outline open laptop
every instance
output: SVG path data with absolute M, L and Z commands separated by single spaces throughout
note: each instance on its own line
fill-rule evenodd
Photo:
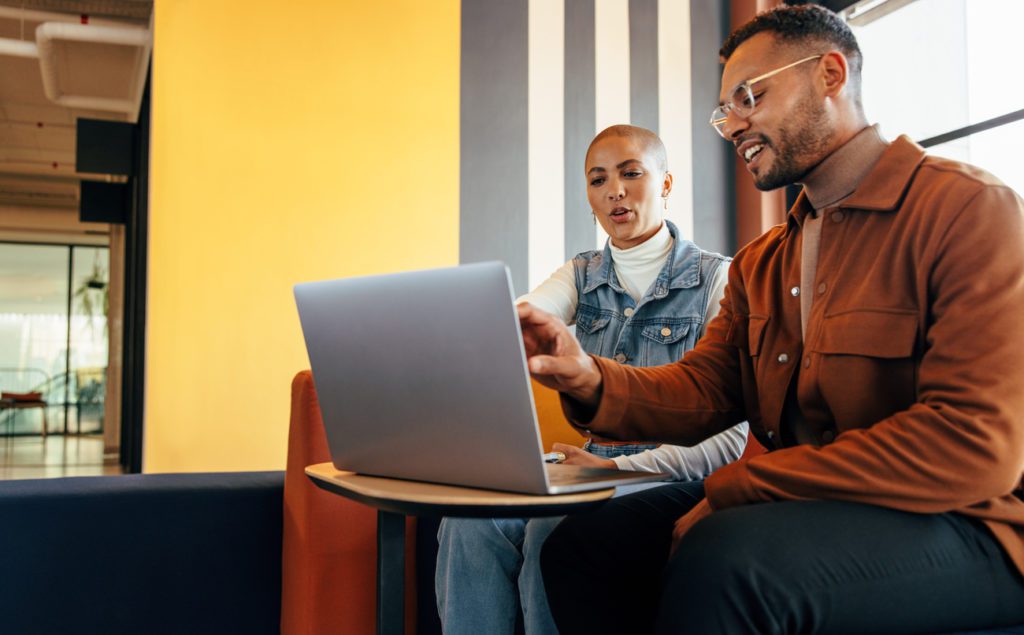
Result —
M 611 470 L 545 463 L 509 272 L 504 263 L 490 262 L 449 268 L 298 284 L 295 295 L 334 466 L 340 469 L 371 475 L 534 494 L 562 494 L 641 482 L 667 480 L 668 474 Z

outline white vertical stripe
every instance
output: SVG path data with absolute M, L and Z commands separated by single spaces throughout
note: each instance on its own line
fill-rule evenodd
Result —
M 528 11 L 528 283 L 531 290 L 563 264 L 565 200 L 564 191 L 564 0 L 529 0 Z
M 694 235 L 693 192 L 693 163 L 690 28 L 690 0 L 659 0 L 658 9 L 659 113 L 659 133 L 666 147 L 670 169 L 674 178 L 673 190 L 669 200 L 669 212 L 667 216 L 678 227 L 683 237 L 693 240 Z
M 595 113 L 596 133 L 611 125 L 630 123 L 630 95 L 629 4 L 628 0 L 595 0 Z M 596 248 L 603 248 L 607 235 L 597 224 L 596 229 Z

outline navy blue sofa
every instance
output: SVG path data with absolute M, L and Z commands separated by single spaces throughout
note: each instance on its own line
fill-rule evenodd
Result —
M 280 633 L 281 606 L 281 560 L 284 471 L 199 474 L 161 474 L 9 481 L 0 481 L 0 629 L 5 633 L 40 635 L 75 633 L 133 634 Z M 441 632 L 433 602 L 433 560 L 436 554 L 436 519 L 421 519 L 417 526 L 418 632 L 423 635 Z M 1023 626 L 985 632 L 1024 634 Z
M 283 472 L 245 472 L 241 473 L 133 475 L 10 481 L 0 482 L 0 626 L 4 632 L 21 634 L 94 633 L 116 634 L 279 633 L 280 627 Z

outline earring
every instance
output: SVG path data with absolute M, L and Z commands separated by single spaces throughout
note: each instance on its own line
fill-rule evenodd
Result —
M 667 211 L 668 197 L 666 194 L 664 197 L 663 195 L 663 208 L 666 212 Z
M 595 225 L 597 224 L 596 219 L 596 211 L 594 210 L 592 210 L 592 220 Z

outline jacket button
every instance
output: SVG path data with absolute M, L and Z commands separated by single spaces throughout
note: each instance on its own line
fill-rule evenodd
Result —
M 620 352 L 621 353 L 617 353 L 614 357 L 614 360 L 619 363 L 624 363 L 628 360 L 625 354 Z
M 830 430 L 827 430 L 822 433 L 821 438 L 822 442 L 826 444 L 830 443 L 834 440 L 835 436 L 834 432 Z
M 826 283 L 820 283 L 817 288 L 818 295 L 819 294 L 824 294 L 827 289 L 827 287 Z
M 774 437 L 774 432 L 773 430 L 769 430 L 767 433 L 767 437 L 770 439 L 773 439 Z
M 662 336 L 667 337 L 671 335 L 672 333 L 671 329 L 667 327 L 663 328 L 662 328 L 660 332 Z
M 803 364 L 804 369 L 809 368 L 809 367 L 811 363 L 810 358 L 805 358 Z
M 785 353 L 781 353 L 777 358 L 778 363 L 783 364 L 787 363 L 789 360 L 789 356 Z
M 844 221 L 845 216 L 842 211 L 835 211 L 831 216 L 832 220 L 836 223 L 840 223 Z
M 791 288 L 790 292 L 792 296 L 797 297 L 800 295 L 800 288 L 799 286 L 795 286 Z
M 634 313 L 634 309 L 630 308 L 626 308 L 623 312 L 626 318 L 632 317 Z

